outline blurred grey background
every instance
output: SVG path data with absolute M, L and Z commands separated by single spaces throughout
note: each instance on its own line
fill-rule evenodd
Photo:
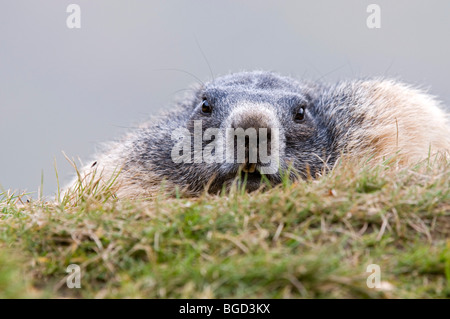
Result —
M 56 159 L 61 183 L 69 181 L 73 170 L 62 155 L 62 150 L 69 156 L 88 160 L 100 142 L 119 137 L 126 129 L 170 106 L 178 91 L 197 81 L 184 70 L 203 80 L 211 79 L 210 71 L 201 51 L 205 54 L 215 75 L 244 70 L 265 69 L 296 77 L 334 81 L 338 79 L 373 76 L 392 76 L 429 89 L 448 105 L 450 101 L 450 92 L 447 77 L 450 73 L 450 1 L 378 1 L 351 0 L 333 1 L 218 1 L 60 0 L 0 0 L 0 185 L 5 189 L 36 192 L 44 174 L 44 194 L 51 196 L 57 189 L 53 163 Z M 381 29 L 370 29 L 366 26 L 367 6 L 373 2 L 381 6 Z M 71 2 L 81 6 L 81 29 L 68 29 L 66 8 Z

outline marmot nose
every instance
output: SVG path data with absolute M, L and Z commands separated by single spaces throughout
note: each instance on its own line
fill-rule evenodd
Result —
M 244 143 L 245 151 L 245 162 L 241 166 L 244 173 L 255 173 L 258 164 L 261 164 L 260 152 L 259 147 L 264 144 L 268 156 L 270 153 L 271 145 L 271 128 L 268 120 L 263 116 L 256 114 L 253 115 L 240 118 L 233 121 L 231 125 L 234 129 L 242 128 L 245 132 L 248 129 L 254 129 L 253 133 L 256 133 L 256 139 L 251 139 L 249 135 L 245 135 Z M 238 149 L 240 147 L 236 145 Z
M 269 121 L 266 117 L 261 114 L 256 114 L 249 115 L 247 113 L 246 116 L 240 117 L 233 119 L 232 123 L 231 124 L 232 128 L 236 129 L 237 128 L 241 128 L 245 130 L 249 128 L 253 128 L 257 131 L 261 128 L 267 128 L 269 132 L 270 126 Z

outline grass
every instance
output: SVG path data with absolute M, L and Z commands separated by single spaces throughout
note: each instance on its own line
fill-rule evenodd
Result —
M 442 159 L 400 169 L 392 169 L 383 164 L 373 168 L 362 165 L 339 165 L 325 177 L 312 181 L 288 182 L 269 190 L 249 194 L 235 189 L 225 196 L 204 195 L 199 198 L 170 198 L 162 194 L 153 200 L 117 200 L 113 193 L 114 181 L 103 186 L 95 181 L 73 193 L 55 201 L 26 201 L 24 196 L 4 192 L 0 197 L 0 298 L 36 297 L 65 298 L 360 298 L 450 298 L 450 163 Z M 66 285 L 66 267 L 74 263 L 81 267 L 81 289 L 69 289 Z M 370 273 L 366 271 L 369 264 L 378 264 L 381 270 L 381 288 L 370 288 L 365 284 Z

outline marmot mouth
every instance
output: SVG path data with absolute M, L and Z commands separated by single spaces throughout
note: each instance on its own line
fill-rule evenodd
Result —
M 278 184 L 280 182 L 276 175 L 261 174 L 260 170 L 260 166 L 257 164 L 255 169 L 252 173 L 248 172 L 243 172 L 242 165 L 233 168 L 234 169 L 223 175 L 219 175 L 209 187 L 209 193 L 215 193 L 220 192 L 223 188 L 224 184 L 228 190 L 232 185 L 242 186 L 245 184 L 246 191 L 251 192 L 255 191 L 261 188 L 262 185 L 268 182 L 272 185 Z
M 245 183 L 245 187 L 249 192 L 254 191 L 261 187 L 262 181 L 262 174 L 258 171 L 260 170 L 254 170 L 252 173 L 248 172 L 241 171 L 241 183 Z
M 253 173 L 247 172 L 242 171 L 241 173 L 241 177 L 243 181 L 245 177 L 246 179 L 247 177 L 247 181 L 256 181 L 260 182 L 262 177 L 261 173 L 257 170 L 256 169 Z
M 262 177 L 258 167 L 256 163 L 250 163 L 246 162 L 240 166 L 241 176 L 241 181 L 247 180 L 247 183 L 261 182 L 261 177 Z
M 253 173 L 257 172 L 257 164 L 255 163 L 249 163 L 247 162 L 241 166 L 242 172 L 247 173 Z

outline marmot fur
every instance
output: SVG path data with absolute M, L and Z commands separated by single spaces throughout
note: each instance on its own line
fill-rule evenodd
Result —
M 277 167 L 274 173 L 264 175 L 273 184 L 280 183 L 283 172 L 290 171 L 292 178 L 314 176 L 322 172 L 325 166 L 332 167 L 342 154 L 359 158 L 369 156 L 374 162 L 394 155 L 401 165 L 418 161 L 438 151 L 448 152 L 450 148 L 450 131 L 448 117 L 438 101 L 424 92 L 393 80 L 380 79 L 343 81 L 333 84 L 299 81 L 269 72 L 257 71 L 237 73 L 221 77 L 204 85 L 199 86 L 177 103 L 161 118 L 131 131 L 123 139 L 108 144 L 104 152 L 96 156 L 94 161 L 82 170 L 81 179 L 88 179 L 94 170 L 107 179 L 120 170 L 117 180 L 117 194 L 119 198 L 151 197 L 161 190 L 161 185 L 171 192 L 177 189 L 193 196 L 198 195 L 206 189 L 214 194 L 230 186 L 239 174 L 245 174 L 247 188 L 252 191 L 260 186 L 262 164 L 259 158 L 254 166 L 248 166 L 248 144 L 246 144 L 245 165 L 234 162 L 199 162 L 195 160 L 194 142 L 188 144 L 192 151 L 187 162 L 174 162 L 173 150 L 178 140 L 172 134 L 181 128 L 188 131 L 193 139 L 195 121 L 201 121 L 203 134 L 207 128 L 218 128 L 221 133 L 228 128 L 267 128 L 269 142 L 271 129 L 277 128 L 279 145 Z M 202 149 L 211 141 L 201 141 Z

